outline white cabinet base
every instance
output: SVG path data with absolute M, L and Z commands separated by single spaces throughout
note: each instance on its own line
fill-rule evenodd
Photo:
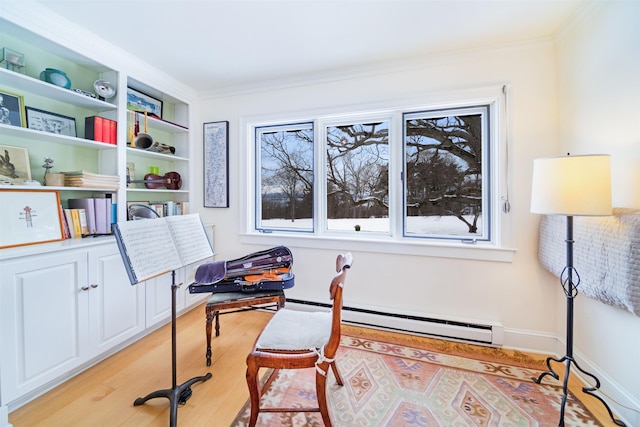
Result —
M 136 285 L 131 285 L 115 241 L 107 240 L 104 244 L 4 259 L 0 263 L 0 373 L 0 427 L 9 427 L 7 413 L 21 406 L 143 337 L 171 320 L 171 274 L 166 274 Z M 185 269 L 176 270 L 176 283 L 181 284 L 176 294 L 178 315 L 203 302 L 207 294 L 189 295 Z

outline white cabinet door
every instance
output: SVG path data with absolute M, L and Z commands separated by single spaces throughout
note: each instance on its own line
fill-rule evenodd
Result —
M 0 339 L 1 405 L 4 405 L 66 373 L 86 360 L 88 329 L 87 321 L 88 305 L 88 293 L 81 289 L 87 278 L 87 255 L 82 251 L 65 251 L 44 256 L 28 256 L 15 261 L 0 264 Z
M 91 348 L 95 355 L 102 353 L 123 342 L 141 332 L 145 329 L 144 302 L 144 286 L 139 284 L 134 286 L 131 285 L 122 261 L 121 256 L 115 244 L 94 249 L 89 252 L 89 277 L 88 277 L 90 316 L 89 315 Z
M 146 317 L 146 327 L 149 328 L 161 322 L 165 322 L 171 318 L 172 292 L 171 288 L 172 284 L 172 274 L 169 273 L 150 279 L 144 282 L 146 303 L 145 307 Z M 180 307 L 179 303 L 176 303 L 176 307 Z

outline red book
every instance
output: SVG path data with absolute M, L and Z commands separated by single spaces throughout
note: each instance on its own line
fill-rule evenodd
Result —
M 110 128 L 109 139 L 109 143 L 115 145 L 117 144 L 117 122 L 114 120 L 109 120 Z
M 100 141 L 107 143 L 110 143 L 110 128 L 109 119 L 101 118 L 102 128 L 102 138 Z
M 85 118 L 85 139 L 97 141 L 104 142 L 103 131 L 104 127 L 103 123 L 104 119 L 99 116 L 91 116 Z

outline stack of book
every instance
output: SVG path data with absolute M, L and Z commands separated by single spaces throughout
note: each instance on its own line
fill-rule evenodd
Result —
M 61 205 L 62 219 L 64 235 L 64 239 L 73 238 L 78 238 L 90 236 L 107 235 L 112 233 L 112 224 L 117 222 L 116 212 L 117 206 L 114 193 L 95 193 L 94 197 L 86 198 L 68 199 L 67 204 L 67 208 Z
M 113 120 L 108 119 L 98 116 L 85 117 L 85 139 L 87 139 L 110 144 L 117 144 L 117 122 Z
M 149 204 L 157 213 L 160 217 L 169 216 L 180 215 L 184 215 L 189 214 L 189 202 L 157 201 L 159 202 L 150 202 Z
M 65 186 L 72 187 L 99 188 L 117 190 L 119 187 L 119 176 L 97 174 L 81 170 L 82 171 L 63 172 L 65 176 Z

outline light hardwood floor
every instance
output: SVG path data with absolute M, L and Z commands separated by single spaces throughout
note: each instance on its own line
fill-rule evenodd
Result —
M 100 426 L 165 427 L 169 424 L 169 407 L 167 398 L 153 399 L 141 406 L 133 407 L 133 401 L 155 390 L 171 388 L 171 335 L 170 324 L 158 330 L 33 401 L 9 414 L 9 421 L 15 427 L 96 427 Z M 178 409 L 178 425 L 193 427 L 201 426 L 228 427 L 249 396 L 245 380 L 245 358 L 259 333 L 272 315 L 268 312 L 256 311 L 226 314 L 221 317 L 221 332 L 219 337 L 212 337 L 212 365 L 207 368 L 205 360 L 205 312 L 202 304 L 177 319 L 177 383 L 181 384 L 191 378 L 211 372 L 213 377 L 207 381 L 192 385 L 192 397 Z M 584 399 L 605 426 L 614 426 L 595 398 Z M 572 390 L 579 392 L 577 380 L 572 383 Z

